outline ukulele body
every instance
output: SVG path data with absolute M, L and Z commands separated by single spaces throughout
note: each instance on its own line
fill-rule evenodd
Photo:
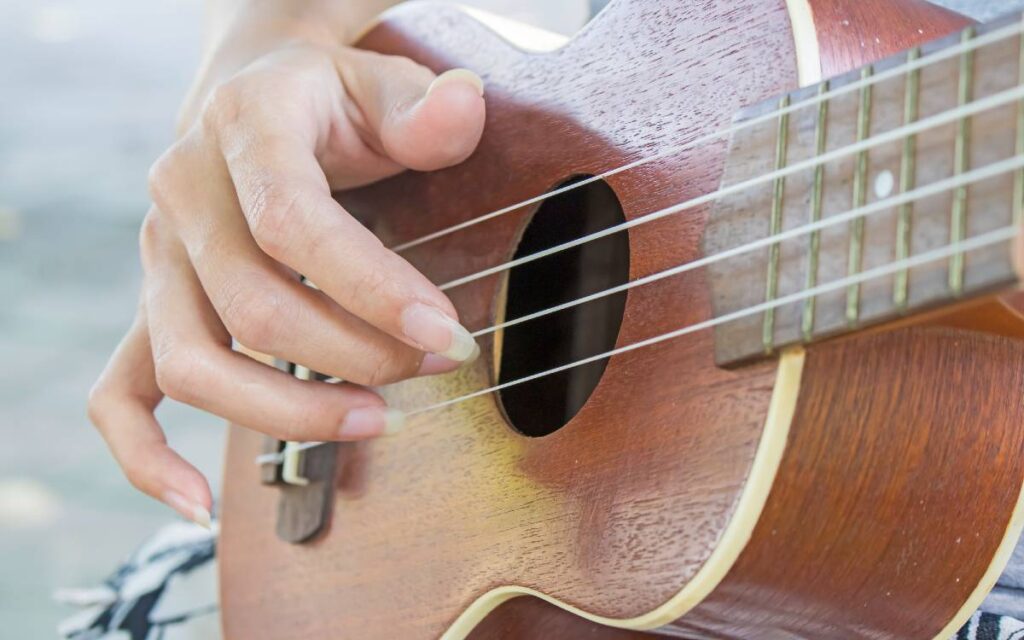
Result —
M 512 428 L 495 394 L 412 418 L 404 433 L 380 441 L 340 447 L 332 508 L 325 528 L 306 544 L 288 544 L 275 535 L 279 489 L 259 483 L 260 435 L 231 427 L 222 508 L 221 599 L 226 638 L 233 640 L 312 638 L 636 638 L 660 635 L 689 638 L 946 638 L 962 624 L 997 578 L 1020 532 L 1024 445 L 1024 317 L 996 300 L 787 352 L 781 357 L 729 370 L 716 367 L 711 330 L 612 357 L 595 391 L 572 421 L 551 435 L 530 439 Z M 966 23 L 961 17 L 916 0 L 734 0 L 618 0 L 571 42 L 551 53 L 523 52 L 456 7 L 418 3 L 392 10 L 362 38 L 361 47 L 412 57 L 436 70 L 464 66 L 481 73 L 487 84 L 488 121 L 481 147 L 464 165 L 432 174 L 407 174 L 340 197 L 391 247 L 546 191 L 577 175 L 595 175 L 727 127 L 739 108 L 948 33 Z M 718 140 L 608 178 L 628 220 L 714 190 L 721 179 L 728 140 Z M 511 259 L 534 206 L 410 250 L 405 256 L 435 282 L 446 282 Z M 616 345 L 626 345 L 712 317 L 706 274 L 694 271 L 629 291 Z M 709 209 L 703 207 L 629 230 L 630 280 L 698 258 Z M 458 375 L 406 382 L 384 391 L 389 400 L 409 409 L 494 385 L 502 345 L 484 337 L 482 358 Z M 500 275 L 450 291 L 465 326 L 476 329 L 499 321 L 504 290 Z

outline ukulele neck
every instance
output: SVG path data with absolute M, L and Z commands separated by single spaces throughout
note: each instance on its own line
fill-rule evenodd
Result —
M 1024 42 L 1019 18 L 975 28 L 741 112 L 734 129 L 720 200 L 716 202 L 705 235 L 706 257 L 750 244 L 754 249 L 716 262 L 708 268 L 716 318 L 744 314 L 716 327 L 716 356 L 719 364 L 731 364 L 774 353 L 787 345 L 807 343 L 1011 286 L 1018 281 L 1009 234 L 1021 225 L 1024 202 Z

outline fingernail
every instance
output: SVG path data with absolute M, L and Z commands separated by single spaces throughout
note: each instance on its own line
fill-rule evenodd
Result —
M 475 73 L 467 69 L 457 68 L 445 72 L 438 76 L 430 85 L 427 90 L 426 95 L 428 96 L 439 87 L 447 84 L 459 82 L 469 84 L 474 87 L 478 94 L 482 97 L 484 94 L 484 84 L 482 79 Z
M 164 495 L 164 502 L 185 518 L 207 529 L 211 529 L 212 523 L 211 513 L 203 506 L 186 498 L 182 495 L 174 491 L 167 491 Z
M 463 362 L 454 361 L 440 355 L 428 353 L 424 358 L 417 373 L 418 377 L 437 375 L 454 371 L 465 365 L 476 361 L 480 354 L 480 349 L 478 345 L 474 344 L 474 352 Z
M 405 308 L 401 315 L 402 328 L 406 336 L 426 351 L 460 363 L 468 361 L 479 349 L 471 334 L 463 327 L 438 309 L 422 303 L 414 303 Z
M 340 428 L 340 436 L 344 439 L 357 439 L 370 438 L 385 435 L 392 435 L 399 432 L 404 428 L 405 420 L 405 414 L 400 411 L 384 407 L 363 407 L 350 410 L 345 417 Z
M 454 361 L 439 355 L 428 353 L 424 358 L 418 371 L 416 376 L 429 376 L 436 375 L 453 371 L 461 367 L 462 363 Z

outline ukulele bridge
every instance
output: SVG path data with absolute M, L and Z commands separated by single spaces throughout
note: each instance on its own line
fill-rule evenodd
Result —
M 262 484 L 280 488 L 276 530 L 278 537 L 284 541 L 296 544 L 310 540 L 322 530 L 328 519 L 334 494 L 334 481 L 337 461 L 338 447 L 337 443 L 328 443 L 312 448 L 304 448 L 300 442 L 284 442 L 267 437 L 264 444 L 264 461 L 260 467 Z M 302 380 L 317 380 L 323 378 L 304 366 L 278 362 L 279 369 L 290 370 L 294 376 Z
M 281 479 L 285 484 L 303 487 L 309 485 L 309 479 L 303 476 L 300 467 L 303 455 L 300 443 L 291 441 L 285 442 L 282 453 L 283 459 L 281 466 Z M 294 376 L 301 380 L 308 381 L 315 378 L 309 368 L 299 365 L 294 366 Z

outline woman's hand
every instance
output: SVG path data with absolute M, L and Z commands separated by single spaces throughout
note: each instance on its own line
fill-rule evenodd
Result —
M 283 440 L 353 440 L 378 436 L 400 427 L 403 417 L 367 387 L 448 371 L 475 357 L 479 350 L 446 296 L 402 258 L 390 251 L 331 198 L 332 191 L 363 185 L 408 169 L 433 170 L 459 163 L 473 152 L 482 132 L 485 111 L 480 78 L 462 69 L 438 76 L 409 60 L 299 39 L 273 46 L 207 93 L 198 88 L 184 110 L 186 131 L 152 168 L 150 182 L 153 204 L 140 233 L 144 283 L 137 318 L 92 391 L 88 411 L 132 484 L 197 522 L 208 522 L 212 495 L 203 475 L 170 448 L 152 412 L 165 395 Z M 232 350 L 232 338 L 247 347 L 350 382 L 341 385 L 302 381 Z M 319 290 L 302 285 L 297 274 L 305 275 Z

